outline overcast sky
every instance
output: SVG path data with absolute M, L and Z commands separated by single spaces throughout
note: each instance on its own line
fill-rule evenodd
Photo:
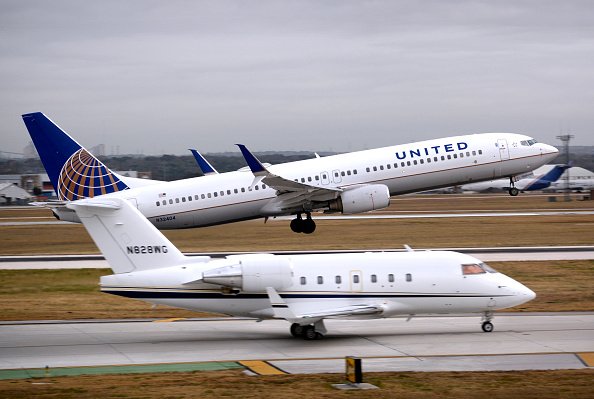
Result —
M 351 151 L 459 134 L 500 131 L 524 133 L 558 146 L 557 134 L 574 133 L 573 145 L 594 145 L 594 5 L 592 1 L 280 1 L 48 1 L 0 0 L 0 151 L 20 152 L 30 140 L 21 118 L 22 113 L 42 111 L 87 147 L 104 143 L 108 152 L 118 145 L 120 153 L 186 154 L 186 148 L 195 147 L 204 152 L 237 151 L 233 143 L 244 143 L 255 150 Z

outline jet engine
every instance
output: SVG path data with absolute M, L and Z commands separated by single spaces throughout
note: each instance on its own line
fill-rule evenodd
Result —
M 332 211 L 339 211 L 345 214 L 352 214 L 366 212 L 384 208 L 389 206 L 390 198 L 389 190 L 386 185 L 378 184 L 373 185 L 365 185 L 353 188 L 345 191 L 336 199 L 329 202 L 329 209 Z
M 271 287 L 277 290 L 283 290 L 292 285 L 292 270 L 290 262 L 287 258 L 283 258 L 270 254 L 256 254 L 252 255 L 228 256 L 227 260 L 237 260 L 234 264 L 217 268 L 203 272 L 202 280 L 206 283 L 241 289 L 242 291 L 253 292 L 258 292 L 265 291 L 267 287 Z

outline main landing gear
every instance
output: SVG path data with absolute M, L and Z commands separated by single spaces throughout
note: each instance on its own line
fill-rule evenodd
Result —
M 311 325 L 301 325 L 297 323 L 293 323 L 290 328 L 291 335 L 296 338 L 302 338 L 306 340 L 317 340 L 322 339 L 326 330 L 323 324 L 323 319 Z
M 291 221 L 290 226 L 292 231 L 298 233 L 310 234 L 314 232 L 316 228 L 316 224 L 311 217 L 311 212 L 305 212 L 307 218 L 303 220 L 301 212 L 297 214 L 296 218 Z
M 510 187 L 508 190 L 509 195 L 513 196 L 517 196 L 519 193 L 519 191 L 515 186 L 514 178 L 510 176 Z
M 481 327 L 483 331 L 488 333 L 493 331 L 494 327 L 491 321 L 493 318 L 493 312 L 491 311 L 486 311 L 483 316 Z

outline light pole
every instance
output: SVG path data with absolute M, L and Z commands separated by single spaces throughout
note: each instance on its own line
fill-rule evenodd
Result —
M 567 134 L 568 135 L 562 135 L 555 137 L 562 141 L 564 147 L 565 155 L 565 163 L 568 167 L 570 161 L 569 148 L 569 142 L 575 136 Z M 569 167 L 564 174 L 566 174 L 565 179 L 565 201 L 567 202 L 571 201 L 570 192 L 570 184 Z

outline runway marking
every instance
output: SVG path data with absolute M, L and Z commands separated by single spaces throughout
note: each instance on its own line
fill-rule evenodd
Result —
M 581 361 L 588 367 L 594 367 L 594 352 L 588 352 L 586 353 L 578 353 L 576 354 Z
M 239 361 L 238 363 L 244 366 L 253 372 L 259 375 L 283 375 L 287 373 L 272 365 L 267 362 L 258 360 L 253 360 L 251 361 Z
M 162 322 L 160 323 L 170 322 L 174 322 L 188 319 L 186 318 L 168 318 L 170 319 L 165 319 L 153 320 L 153 322 L 157 323 Z

